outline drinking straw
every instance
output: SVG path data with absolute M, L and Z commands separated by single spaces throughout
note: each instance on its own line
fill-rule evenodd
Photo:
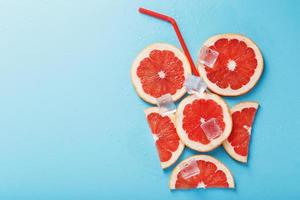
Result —
M 139 8 L 139 12 L 162 20 L 171 23 L 175 31 L 180 43 L 187 58 L 191 68 L 192 72 L 195 76 L 200 76 L 200 75 L 192 59 L 188 49 L 183 38 L 178 26 L 175 19 L 169 16 L 152 11 L 144 8 Z

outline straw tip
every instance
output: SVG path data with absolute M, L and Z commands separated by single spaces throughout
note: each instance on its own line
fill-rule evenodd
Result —
M 137 10 L 141 13 L 145 10 L 145 9 L 141 7 Z

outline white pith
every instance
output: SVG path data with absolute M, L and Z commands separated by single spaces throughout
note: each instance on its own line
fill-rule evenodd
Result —
M 186 98 L 181 101 L 177 109 L 176 127 L 179 136 L 185 145 L 197 151 L 202 152 L 206 152 L 211 150 L 221 145 L 223 141 L 227 139 L 230 134 L 232 127 L 232 122 L 230 112 L 228 107 L 225 101 L 224 101 L 218 96 L 214 94 L 205 92 L 201 97 L 199 97 L 195 95 L 186 97 Z M 225 128 L 221 136 L 218 137 L 210 141 L 210 143 L 206 144 L 202 144 L 189 139 L 187 134 L 185 130 L 183 128 L 183 111 L 186 105 L 190 104 L 197 99 L 204 99 L 206 100 L 211 99 L 213 100 L 222 107 L 223 113 L 223 119 L 225 123 Z
M 229 39 L 236 39 L 240 41 L 244 41 L 247 45 L 249 47 L 253 49 L 255 53 L 257 61 L 257 67 L 254 74 L 250 79 L 250 80 L 247 84 L 236 90 L 231 89 L 230 86 L 224 89 L 221 88 L 216 84 L 210 81 L 207 77 L 204 64 L 198 63 L 198 69 L 202 77 L 207 84 L 209 89 L 215 93 L 216 93 L 223 96 L 236 96 L 244 94 L 251 90 L 256 84 L 260 77 L 262 73 L 263 69 L 263 59 L 261 53 L 259 49 L 253 41 L 246 37 L 238 34 L 219 34 L 221 35 L 217 35 L 213 36 L 206 41 L 203 45 L 207 46 L 211 46 L 212 45 L 218 40 L 222 38 Z M 233 68 L 233 64 L 231 64 L 231 68 Z
M 217 170 L 219 170 L 223 171 L 226 175 L 229 188 L 234 188 L 235 186 L 233 177 L 230 171 L 223 163 L 216 159 L 210 156 L 206 155 L 194 155 L 184 160 L 180 163 L 174 168 L 170 178 L 170 182 L 169 185 L 170 189 L 176 189 L 177 175 L 177 174 L 183 169 L 178 166 L 183 166 L 184 164 L 184 163 L 188 162 L 193 159 L 198 160 L 208 161 L 213 163 L 217 166 Z M 197 188 L 204 188 L 206 187 L 204 183 L 202 182 L 200 182 Z
M 206 185 L 202 182 L 200 182 L 197 186 L 197 188 L 206 188 Z
M 135 89 L 138 95 L 145 101 L 152 104 L 156 104 L 156 98 L 144 92 L 140 79 L 137 75 L 137 69 L 141 61 L 145 58 L 149 57 L 150 52 L 153 50 L 169 50 L 173 52 L 178 59 L 182 61 L 184 71 L 184 75 L 186 79 L 187 75 L 191 73 L 190 66 L 187 60 L 185 55 L 179 49 L 172 45 L 164 43 L 155 43 L 151 45 L 150 45 L 141 51 L 136 58 L 133 63 L 131 69 L 131 79 Z M 173 100 L 176 101 L 183 96 L 186 92 L 184 85 L 183 84 L 182 88 L 178 89 L 175 94 L 172 95 Z M 164 71 L 163 73 L 158 74 L 158 76 L 165 78 L 164 75 L 166 75 Z
M 245 128 L 248 132 L 250 136 L 251 134 L 251 127 L 244 125 L 243 128 Z
M 169 167 L 174 163 L 175 163 L 182 153 L 184 148 L 184 145 L 180 139 L 179 141 L 179 145 L 176 151 L 172 153 L 172 157 L 168 161 L 164 162 L 160 162 L 161 167 L 164 169 Z M 153 107 L 145 109 L 145 113 L 146 117 L 146 119 L 148 115 L 152 113 L 158 113 L 159 115 L 159 108 L 157 107 Z M 175 113 L 171 113 L 173 114 L 164 115 L 170 118 L 175 127 L 176 127 L 176 117 Z M 158 137 L 154 134 L 151 133 L 154 140 L 155 143 L 158 139 Z
M 227 67 L 230 71 L 234 71 L 236 67 L 236 62 L 235 61 L 230 59 L 229 61 L 228 59 Z
M 159 138 L 156 134 L 152 134 L 154 141 L 155 143 Z
M 159 78 L 164 79 L 166 75 L 164 71 L 161 70 L 158 74 Z
M 204 118 L 200 118 L 200 124 L 205 123 L 205 119 Z
M 247 163 L 248 158 L 248 154 L 247 156 L 243 156 L 239 154 L 236 153 L 233 147 L 229 142 L 227 139 L 223 142 L 223 146 L 227 153 L 233 158 L 238 161 L 243 163 Z M 245 108 L 255 108 L 257 111 L 259 104 L 256 102 L 243 102 L 234 106 L 231 110 L 231 114 L 234 114 L 232 113 L 237 112 L 242 110 Z M 251 127 L 246 126 L 248 130 L 249 135 L 251 136 L 252 125 Z

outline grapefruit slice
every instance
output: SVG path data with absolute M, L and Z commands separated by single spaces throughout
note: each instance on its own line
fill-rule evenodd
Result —
M 173 46 L 169 44 L 161 43 L 156 43 L 147 47 L 141 51 L 133 63 L 131 70 L 131 76 L 133 84 L 138 95 L 144 100 L 152 104 L 156 104 L 156 99 L 166 94 L 171 94 L 174 101 L 178 100 L 180 98 L 184 95 L 186 91 L 184 85 L 185 80 L 187 76 L 190 72 L 190 67 L 186 58 L 184 54 L 180 50 Z
M 251 132 L 252 126 L 255 116 L 257 110 L 259 105 L 255 102 L 245 102 L 238 104 L 231 109 L 233 125 L 232 131 L 230 135 L 227 140 L 225 140 L 223 144 L 224 148 L 231 157 L 238 161 L 246 163 L 247 162 Z
M 217 59 L 213 67 L 209 67 L 199 62 L 198 65 L 198 69 L 201 75 L 207 84 L 209 89 L 215 93 L 225 96 L 236 96 L 244 94 L 251 90 L 255 85 L 259 79 L 262 73 L 263 69 L 263 59 L 259 49 L 253 41 L 246 37 L 241 35 L 235 34 L 222 34 L 211 37 L 203 44 L 213 50 L 217 51 L 219 54 Z
M 206 152 L 211 150 L 221 145 L 224 140 L 228 137 L 231 131 L 232 127 L 232 122 L 230 112 L 228 107 L 226 103 L 218 96 L 214 94 L 205 92 L 201 97 L 195 95 L 187 97 L 179 104 L 177 111 L 177 128 L 178 134 L 181 139 L 185 145 L 197 151 L 202 152 Z M 204 124 L 208 124 L 208 130 L 214 132 L 215 129 L 219 129 L 220 133 L 216 137 L 210 138 L 210 134 L 205 130 L 203 126 Z M 209 122 L 213 121 L 216 127 L 212 126 L 214 124 Z
M 234 180 L 232 175 L 228 168 L 222 163 L 216 159 L 210 156 L 206 155 L 196 155 L 188 158 L 183 161 L 176 166 L 173 171 L 170 178 L 170 183 L 169 185 L 170 189 L 184 189 L 205 188 L 234 188 Z
M 153 107 L 145 110 L 146 117 L 148 122 L 156 145 L 160 160 L 161 167 L 164 169 L 170 166 L 178 159 L 182 152 L 184 148 L 184 144 L 183 144 L 178 136 L 175 125 L 175 114 L 170 114 L 163 116 L 159 113 L 159 109 L 157 107 Z

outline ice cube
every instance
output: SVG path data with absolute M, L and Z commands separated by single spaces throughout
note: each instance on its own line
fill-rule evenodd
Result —
M 219 53 L 216 51 L 206 46 L 203 46 L 200 50 L 198 61 L 199 63 L 203 64 L 208 67 L 212 68 L 214 65 L 218 57 Z
M 207 89 L 207 85 L 202 78 L 189 74 L 186 79 L 184 84 L 186 88 L 188 93 L 191 94 L 196 94 L 200 95 Z
M 164 116 L 165 115 L 176 112 L 176 106 L 172 98 L 172 95 L 170 94 L 166 94 L 156 99 L 157 101 L 157 106 L 158 104 L 160 114 Z
M 218 137 L 222 134 L 222 131 L 220 127 L 217 122 L 217 119 L 216 118 L 212 118 L 207 121 L 203 123 L 200 124 L 202 125 L 200 125 L 203 131 L 209 140 L 210 140 L 214 139 Z
M 187 179 L 200 173 L 200 169 L 196 160 L 194 159 L 193 159 L 189 161 L 184 163 L 180 166 L 181 174 L 184 179 Z

